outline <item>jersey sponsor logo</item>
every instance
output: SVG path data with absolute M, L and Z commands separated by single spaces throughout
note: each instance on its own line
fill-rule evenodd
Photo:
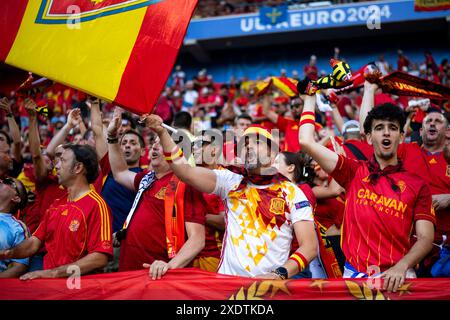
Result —
M 284 214 L 285 210 L 284 211 L 285 205 L 285 200 L 280 198 L 272 198 L 270 204 L 270 212 L 275 213 L 273 214 L 279 215 Z
M 161 200 L 164 200 L 166 189 L 166 187 L 161 188 L 155 195 L 155 198 L 157 198 Z
M 69 226 L 69 230 L 73 232 L 75 232 L 79 229 L 80 223 L 78 220 L 75 219 L 71 221 Z
M 369 206 L 378 211 L 383 212 L 392 216 L 397 217 L 403 219 L 408 205 L 401 201 L 393 198 L 387 197 L 383 195 L 379 195 L 368 189 L 364 189 L 362 188 L 358 190 L 356 203 L 365 206 Z
M 300 201 L 302 202 L 295 203 L 295 207 L 296 209 L 300 209 L 305 207 L 309 207 L 310 205 L 311 204 L 307 201 Z

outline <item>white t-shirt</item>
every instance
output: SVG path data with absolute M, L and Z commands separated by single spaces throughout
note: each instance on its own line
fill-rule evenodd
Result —
M 293 224 L 299 221 L 313 221 L 312 209 L 304 193 L 293 183 L 285 181 L 265 186 L 259 186 L 248 183 L 242 190 L 237 190 L 244 176 L 225 170 L 214 170 L 217 177 L 216 187 L 213 193 L 219 196 L 226 201 L 227 209 L 226 218 L 226 230 L 224 238 L 221 261 L 219 267 L 218 273 L 251 277 L 260 274 L 268 273 L 275 268 L 284 264 L 288 259 L 294 233 Z

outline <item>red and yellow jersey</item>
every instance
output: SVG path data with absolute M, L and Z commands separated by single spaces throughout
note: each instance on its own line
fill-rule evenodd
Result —
M 107 254 L 111 257 L 113 251 L 111 237 L 112 233 L 111 220 L 111 214 L 109 209 L 105 202 L 96 191 L 92 190 L 80 198 L 73 201 L 68 200 L 68 194 L 59 199 L 55 200 L 46 212 L 42 221 L 34 234 L 38 238 L 44 243 L 47 253 L 44 258 L 44 269 L 50 269 L 75 262 L 87 255 L 94 252 L 98 252 Z
M 376 184 L 372 184 L 369 179 L 369 171 L 367 162 L 351 160 L 341 155 L 335 168 L 331 175 L 342 186 L 346 189 L 347 193 L 342 231 L 342 248 L 347 260 L 357 271 L 367 273 L 368 266 L 377 265 L 383 271 L 396 264 L 411 248 L 410 240 L 415 220 L 428 220 L 435 224 L 434 211 L 432 207 L 431 196 L 428 186 L 422 179 L 404 170 L 380 177 Z M 393 183 L 399 188 L 393 188 Z
M 432 195 L 443 194 L 450 194 L 450 165 L 446 161 L 442 152 L 431 154 L 433 153 L 428 152 L 422 148 L 422 153 L 425 159 L 428 169 L 428 175 L 423 177 L 428 181 L 430 189 Z M 436 236 L 450 235 L 450 207 L 436 211 Z

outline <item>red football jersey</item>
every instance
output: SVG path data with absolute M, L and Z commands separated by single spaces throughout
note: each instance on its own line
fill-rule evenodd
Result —
M 205 225 L 205 246 L 203 250 L 199 253 L 197 257 L 215 257 L 220 259 L 221 255 L 222 244 L 224 232 L 217 229 L 208 225 Z M 204 202 L 206 206 L 206 210 L 205 214 L 213 214 L 217 215 L 225 211 L 225 207 L 223 201 L 218 195 L 212 194 L 203 193 Z
M 299 141 L 298 135 L 299 129 L 299 122 L 292 119 L 286 118 L 278 115 L 277 124 L 277 128 L 285 133 L 284 145 L 282 147 L 283 151 L 295 152 L 299 152 L 301 148 Z
M 34 234 L 38 238 L 44 242 L 47 253 L 44 257 L 44 269 L 50 269 L 75 262 L 88 254 L 95 252 L 100 252 L 112 256 L 113 252 L 111 237 L 112 232 L 111 221 L 111 213 L 105 202 L 95 190 L 91 190 L 90 192 L 80 198 L 69 202 L 67 194 L 63 197 L 54 201 L 45 214 L 43 220 Z
M 55 200 L 64 196 L 68 192 L 65 188 L 59 185 L 56 176 L 50 176 L 44 181 L 36 184 L 36 195 L 34 203 L 30 206 L 25 209 L 24 216 L 25 216 L 24 221 L 31 233 L 34 233 L 41 222 L 46 211 Z
M 126 238 L 122 240 L 119 261 L 119 270 L 124 271 L 137 270 L 142 269 L 143 263 L 152 263 L 156 260 L 169 261 L 166 239 L 164 201 L 166 188 L 174 173 L 169 173 L 155 181 L 151 187 L 144 192 L 137 207 L 133 217 L 127 229 Z M 191 187 L 187 185 L 185 191 L 185 197 L 184 218 L 185 222 L 189 222 L 205 224 L 205 209 L 202 194 Z M 141 180 L 147 172 L 139 172 L 135 178 L 135 187 L 137 191 Z
M 345 188 L 347 193 L 342 231 L 342 248 L 348 262 L 355 267 L 357 271 L 367 273 L 368 266 L 377 265 L 383 271 L 395 265 L 411 248 L 410 238 L 416 220 L 428 220 L 435 223 L 435 218 L 429 188 L 421 178 L 403 170 L 388 175 L 398 188 L 397 192 L 393 190 L 391 183 L 386 176 L 381 176 L 374 186 L 369 180 L 369 171 L 367 162 L 351 160 L 340 155 L 337 165 L 331 175 L 339 184 Z
M 432 195 L 443 194 L 450 194 L 450 165 L 446 161 L 442 152 L 433 154 L 427 151 L 422 148 L 422 153 L 425 157 L 428 168 L 428 174 L 423 178 L 428 181 L 430 189 Z M 450 235 L 450 207 L 436 211 L 436 236 L 439 237 L 443 235 Z

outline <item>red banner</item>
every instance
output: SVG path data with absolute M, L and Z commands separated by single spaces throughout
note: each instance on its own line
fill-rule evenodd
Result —
M 406 281 L 404 285 L 395 293 L 389 293 L 383 290 L 376 289 L 377 285 L 374 280 L 352 279 L 315 279 L 293 280 L 261 280 L 231 276 L 220 275 L 191 268 L 185 269 L 170 270 L 161 280 L 151 280 L 146 270 L 86 276 L 81 277 L 78 283 L 76 279 L 40 279 L 29 281 L 21 281 L 17 279 L 0 279 L 0 300 L 137 300 L 425 300 L 450 300 L 450 279 L 446 278 L 415 279 Z

